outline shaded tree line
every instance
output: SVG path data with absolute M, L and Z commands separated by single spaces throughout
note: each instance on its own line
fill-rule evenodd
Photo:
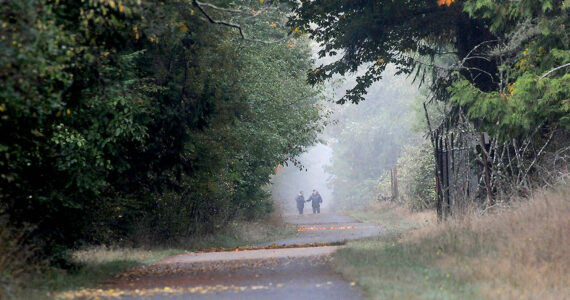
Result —
M 257 218 L 272 210 L 265 187 L 276 165 L 295 157 L 316 141 L 317 134 L 324 126 L 323 116 L 317 102 L 319 91 L 306 83 L 306 74 L 311 65 L 309 48 L 303 39 L 291 39 L 284 43 L 252 43 L 239 38 L 231 28 L 210 24 L 198 7 L 189 1 L 159 1 L 97 0 L 93 1 L 3 0 L 0 4 L 0 190 L 0 213 L 10 226 L 31 228 L 30 240 L 55 262 L 65 262 L 65 250 L 82 243 L 104 243 L 121 241 L 128 244 L 175 242 L 181 238 L 214 231 L 234 218 Z M 241 18 L 251 34 L 266 40 L 283 34 L 286 8 L 261 1 L 243 2 L 242 14 L 233 14 L 230 18 Z M 227 11 L 210 8 L 209 14 L 223 18 Z M 217 6 L 229 8 L 229 2 L 219 1 Z

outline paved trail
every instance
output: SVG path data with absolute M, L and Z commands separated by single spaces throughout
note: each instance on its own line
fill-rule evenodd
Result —
M 269 299 L 275 300 L 280 299 L 361 299 L 361 292 L 349 282 L 345 280 L 330 268 L 331 255 L 340 246 L 302 247 L 302 245 L 290 248 L 266 249 L 202 253 L 191 253 L 169 257 L 150 265 L 126 273 L 97 294 L 101 296 L 110 295 L 118 296 L 122 299 Z M 310 243 L 335 243 L 382 234 L 382 229 L 375 225 L 357 222 L 347 217 L 332 213 L 325 212 L 319 215 L 285 215 L 286 222 L 298 225 L 298 233 L 296 237 L 267 243 L 259 246 L 278 245 L 298 245 Z

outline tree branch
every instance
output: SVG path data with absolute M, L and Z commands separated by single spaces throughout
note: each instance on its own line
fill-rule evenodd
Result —
M 532 162 L 527 169 L 523 176 L 521 180 L 522 183 L 526 177 L 544 150 L 550 142 L 551 141 L 556 129 L 554 129 L 556 128 L 552 129 L 551 133 L 548 139 L 535 156 Z
M 549 71 L 540 77 L 539 81 L 543 79 L 552 73 L 563 68 L 568 67 L 570 66 L 570 63 L 567 63 L 567 64 L 559 66 Z
M 202 2 L 196 1 L 192 1 L 196 4 L 200 4 L 198 5 L 199 7 L 202 6 L 209 7 L 213 9 L 219 10 L 227 12 L 238 13 L 245 13 L 244 11 L 240 10 L 230 9 L 226 8 L 222 8 L 209 3 Z
M 269 41 L 266 40 L 254 39 L 246 37 L 245 33 L 243 29 L 240 24 L 237 24 L 226 21 L 214 19 L 203 7 L 208 7 L 219 10 L 227 12 L 238 13 L 244 13 L 243 11 L 223 8 L 218 7 L 214 5 L 207 3 L 201 2 L 197 0 L 192 0 L 192 2 L 208 20 L 211 24 L 221 25 L 238 29 L 239 32 L 242 39 L 247 41 L 263 43 L 268 44 L 279 43 L 288 39 L 292 36 L 293 32 L 292 31 L 281 39 Z
M 203 5 L 206 6 L 212 6 L 214 5 L 209 5 L 205 3 L 200 2 L 196 0 L 193 0 L 193 4 L 198 7 L 202 14 L 207 18 L 209 22 L 215 24 L 222 25 L 238 29 L 240 34 L 244 40 L 246 37 L 243 31 L 241 26 L 238 24 L 231 23 L 229 22 L 216 20 L 207 13 L 203 7 Z

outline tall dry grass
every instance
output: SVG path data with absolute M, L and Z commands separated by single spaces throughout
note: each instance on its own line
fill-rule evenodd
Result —
M 536 192 L 532 199 L 517 201 L 512 207 L 483 215 L 474 213 L 460 220 L 436 226 L 429 226 L 416 231 L 401 241 L 415 248 L 420 252 L 429 253 L 427 259 L 434 258 L 438 267 L 448 270 L 455 270 L 456 275 L 467 281 L 478 284 L 483 295 L 492 299 L 570 299 L 570 186 L 562 186 L 558 190 Z

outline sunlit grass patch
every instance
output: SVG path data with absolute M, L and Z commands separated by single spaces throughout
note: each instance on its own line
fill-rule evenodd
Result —
M 99 246 L 97 247 L 91 247 L 73 252 L 72 257 L 73 261 L 83 265 L 94 264 L 102 264 L 114 262 L 150 263 L 167 256 L 179 254 L 186 251 L 182 249 L 159 249 L 125 248 Z

